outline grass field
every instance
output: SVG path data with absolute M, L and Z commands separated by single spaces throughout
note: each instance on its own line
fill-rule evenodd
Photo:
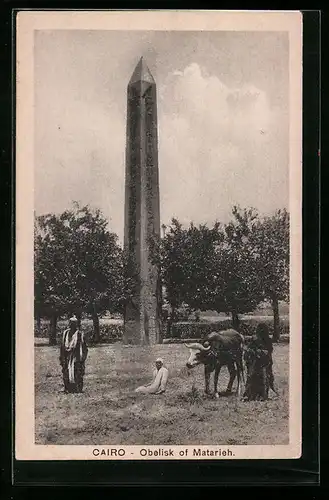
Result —
M 64 394 L 58 356 L 58 348 L 42 345 L 35 347 L 36 427 L 36 444 L 113 445 L 145 444 L 152 445 L 204 444 L 253 445 L 288 444 L 288 362 L 289 344 L 280 344 L 274 346 L 274 375 L 281 395 L 266 402 L 242 402 L 235 395 L 223 396 L 216 400 L 204 395 L 203 367 L 197 367 L 189 375 L 185 366 L 189 351 L 182 345 L 159 345 L 151 348 L 139 347 L 124 347 L 120 343 L 90 348 L 86 366 L 84 394 Z M 166 394 L 159 396 L 138 394 L 133 391 L 136 387 L 150 381 L 154 359 L 159 356 L 163 357 L 169 370 L 169 379 Z M 227 370 L 223 368 L 220 376 L 219 389 L 225 391 L 228 380 Z

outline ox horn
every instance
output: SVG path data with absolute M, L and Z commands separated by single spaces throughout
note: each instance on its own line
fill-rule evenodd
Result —
M 208 347 L 204 347 L 201 343 L 192 343 L 188 345 L 186 343 L 185 346 L 191 349 L 197 349 L 201 351 L 209 351 L 211 347 L 210 344 Z

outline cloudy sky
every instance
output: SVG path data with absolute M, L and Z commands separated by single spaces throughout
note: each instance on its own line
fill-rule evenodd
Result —
M 129 79 L 139 58 L 143 55 L 157 83 L 158 105 L 160 195 L 161 223 L 167 224 L 174 215 L 185 224 L 191 221 L 212 223 L 216 220 L 227 221 L 233 204 L 255 207 L 264 214 L 288 206 L 288 101 L 289 85 L 288 62 L 289 50 L 287 34 L 275 32 L 145 32 L 57 30 L 35 32 L 35 207 L 37 214 L 62 211 L 70 207 L 73 200 L 99 208 L 109 220 L 109 228 L 118 234 L 121 241 L 123 236 L 126 105 L 126 90 Z

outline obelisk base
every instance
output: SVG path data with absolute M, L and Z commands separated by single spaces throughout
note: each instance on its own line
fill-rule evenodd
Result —
M 155 345 L 161 343 L 161 338 L 160 327 L 159 322 L 151 321 L 148 327 L 139 320 L 131 320 L 124 323 L 123 343 L 126 345 Z M 136 333 L 139 332 L 139 335 Z
M 139 314 L 135 309 L 133 311 L 127 306 L 126 312 L 126 316 L 124 323 L 123 343 L 127 345 L 155 345 L 161 342 L 161 331 L 159 319 L 153 316 L 148 316 L 147 312 L 143 307 Z

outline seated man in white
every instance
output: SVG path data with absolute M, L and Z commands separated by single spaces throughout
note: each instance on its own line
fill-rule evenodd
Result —
M 147 394 L 161 394 L 165 392 L 168 378 L 168 369 L 163 366 L 163 360 L 159 357 L 155 362 L 156 367 L 153 373 L 153 378 L 152 382 L 144 386 L 139 387 L 134 391 L 137 392 Z

